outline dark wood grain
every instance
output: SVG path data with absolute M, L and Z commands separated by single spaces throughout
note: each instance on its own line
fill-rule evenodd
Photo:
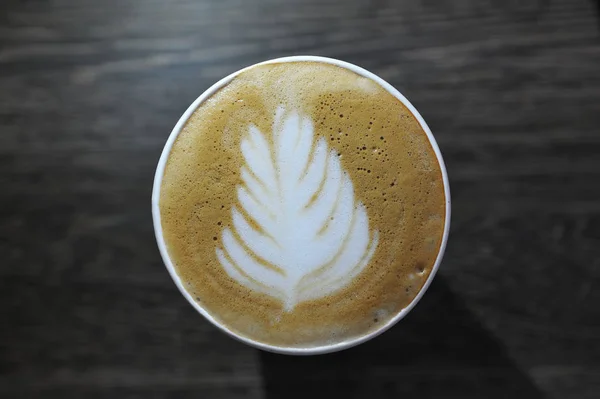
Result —
M 361 0 L 92 1 L 7 1 L 0 15 L 0 248 L 3 260 L 0 272 L 0 397 L 211 397 L 276 397 L 315 393 L 315 387 L 340 390 L 348 396 L 397 397 L 505 397 L 596 398 L 600 396 L 600 156 L 600 26 L 595 2 L 583 0 L 468 0 L 464 2 Z M 194 312 L 177 291 L 163 267 L 153 237 L 149 206 L 154 168 L 168 133 L 187 106 L 214 81 L 244 66 L 270 58 L 294 54 L 313 54 L 340 58 L 371 69 L 402 91 L 424 115 L 439 142 L 449 170 L 453 201 L 452 231 L 445 259 L 432 291 L 404 322 L 375 341 L 342 354 L 302 360 L 259 353 L 222 335 Z

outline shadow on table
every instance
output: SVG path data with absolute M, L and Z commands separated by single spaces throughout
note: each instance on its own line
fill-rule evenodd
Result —
M 294 357 L 261 352 L 262 370 L 267 398 L 311 398 L 315 395 L 330 394 L 346 398 L 376 398 L 397 397 L 442 398 L 538 398 L 542 396 L 525 374 L 520 371 L 508 357 L 504 348 L 481 325 L 474 315 L 467 310 L 461 300 L 447 286 L 439 275 L 416 308 L 397 325 L 376 339 L 351 349 L 333 354 L 308 357 Z

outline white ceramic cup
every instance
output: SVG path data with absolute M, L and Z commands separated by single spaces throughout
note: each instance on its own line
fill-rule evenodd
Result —
M 279 353 L 297 355 L 308 355 L 328 353 L 350 348 L 373 338 L 387 330 L 408 314 L 412 310 L 422 297 L 432 281 L 440 265 L 445 249 L 449 232 L 451 205 L 448 176 L 442 156 L 432 133 L 423 118 L 410 102 L 397 90 L 378 76 L 358 66 L 339 60 L 315 56 L 294 56 L 269 60 L 253 65 L 233 73 L 217 82 L 196 99 L 182 115 L 169 136 L 161 155 L 155 175 L 152 196 L 152 213 L 155 233 L 161 256 L 172 278 L 182 294 L 195 309 L 214 325 L 237 340 L 263 350 Z M 186 289 L 179 276 L 168 253 L 163 235 L 159 206 L 160 192 L 165 166 L 172 147 L 180 132 L 189 118 L 197 108 L 201 104 L 243 71 L 256 66 L 273 63 L 294 62 L 307 62 L 305 61 L 319 62 L 331 64 L 347 69 L 376 82 L 398 99 L 409 109 L 416 118 L 425 132 L 435 152 L 442 174 L 446 203 L 446 212 L 444 230 L 442 240 L 437 257 L 427 281 L 411 303 L 378 329 L 361 336 L 333 344 L 306 348 L 299 348 L 276 346 L 258 342 L 238 334 L 217 321 L 209 312 L 200 305 Z

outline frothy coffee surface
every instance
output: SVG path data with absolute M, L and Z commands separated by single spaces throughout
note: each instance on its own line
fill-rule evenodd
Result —
M 415 298 L 430 274 L 441 244 L 445 220 L 445 195 L 440 167 L 427 136 L 412 113 L 395 97 L 377 83 L 344 68 L 325 63 L 296 61 L 255 66 L 239 74 L 197 108 L 178 136 L 169 155 L 162 182 L 159 203 L 162 227 L 168 253 L 188 292 L 219 322 L 242 336 L 270 345 L 290 347 L 315 347 L 359 337 L 389 321 Z

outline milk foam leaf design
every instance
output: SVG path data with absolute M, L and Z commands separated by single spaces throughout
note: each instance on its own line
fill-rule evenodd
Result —
M 223 230 L 221 237 L 221 247 L 216 249 L 217 258 L 230 277 L 249 289 L 277 298 L 282 302 L 285 311 L 291 311 L 300 302 L 320 298 L 346 287 L 368 264 L 375 251 L 378 241 L 378 231 L 370 233 L 367 213 L 363 203 L 355 200 L 352 182 L 347 172 L 343 170 L 338 154 L 329 149 L 324 138 L 315 138 L 312 119 L 278 108 L 270 136 L 264 135 L 255 125 L 250 125 L 248 135 L 241 141 L 241 151 L 244 161 L 241 171 L 242 184 L 237 188 L 238 203 L 231 208 L 232 226 Z

